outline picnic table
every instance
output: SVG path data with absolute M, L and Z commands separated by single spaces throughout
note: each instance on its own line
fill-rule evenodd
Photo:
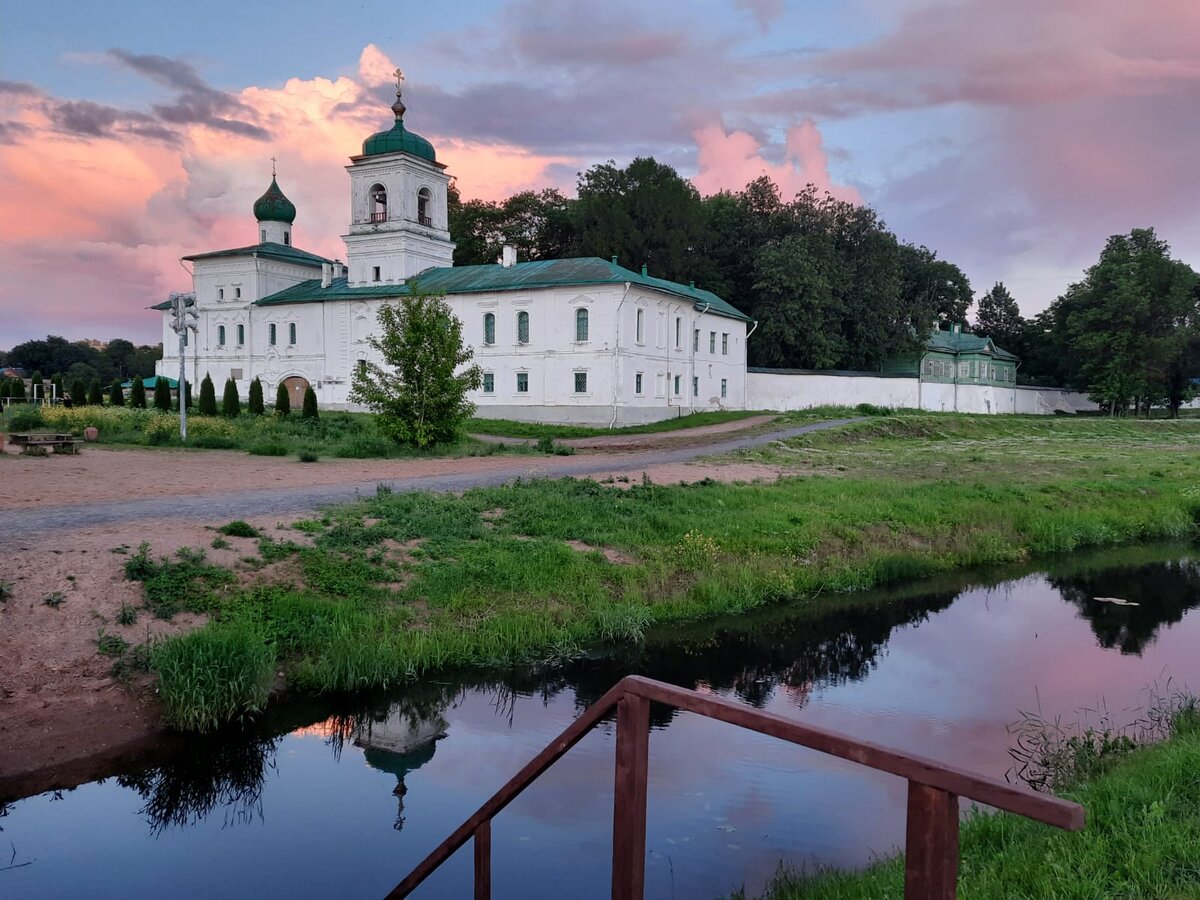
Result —
M 47 451 L 51 450 L 56 453 L 76 454 L 78 445 L 83 442 L 70 434 L 40 432 L 10 433 L 8 439 L 11 444 L 22 448 L 22 453 L 26 455 L 46 455 Z

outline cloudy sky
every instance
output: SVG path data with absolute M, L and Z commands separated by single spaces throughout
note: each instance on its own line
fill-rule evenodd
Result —
M 679 168 L 705 193 L 739 187 L 765 171 L 790 194 L 808 182 L 875 207 L 902 239 L 925 244 L 965 268 L 978 294 L 1003 279 L 1028 315 L 1043 308 L 1096 257 L 1107 235 L 1153 225 L 1180 256 L 1200 268 L 1200 3 L 1190 0 L 665 0 L 655 3 L 524 0 L 429 3 L 365 0 L 348 4 L 214 0 L 190 4 L 113 0 L 102 4 L 7 3 L 0 35 L 0 348 L 44 334 L 158 341 L 158 318 L 143 308 L 191 284 L 180 255 L 255 242 L 251 205 L 270 180 L 270 157 L 278 157 L 281 186 L 298 207 L 296 244 L 338 258 L 348 218 L 348 178 L 342 167 L 368 134 L 389 125 L 394 66 L 406 69 L 407 125 L 431 139 L 466 197 L 496 199 L 525 188 L 573 188 L 577 172 L 596 162 L 650 154 Z

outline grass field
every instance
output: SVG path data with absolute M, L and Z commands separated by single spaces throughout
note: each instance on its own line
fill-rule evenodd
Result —
M 499 419 L 477 418 L 470 420 L 466 427 L 469 432 L 498 436 L 535 439 L 548 438 L 555 440 L 593 437 L 617 434 L 626 435 L 661 433 L 702 426 L 721 424 L 759 415 L 779 415 L 758 411 L 716 411 L 683 415 L 644 425 L 627 426 L 610 429 L 568 425 L 547 425 Z
M 458 496 L 387 492 L 256 539 L 231 537 L 258 568 L 252 586 L 218 580 L 190 595 L 189 608 L 209 611 L 222 648 L 241 641 L 247 665 L 284 671 L 292 688 L 324 692 L 381 687 L 457 666 L 518 664 L 567 657 L 600 640 L 637 640 L 650 625 L 730 614 L 785 600 L 819 615 L 840 594 L 980 564 L 1020 562 L 1032 556 L 1124 542 L 1193 538 L 1200 520 L 1199 423 L 915 415 L 881 418 L 744 453 L 797 474 L 773 484 L 636 485 L 626 491 L 585 480 L 541 480 L 472 490 Z M 174 721 L 182 725 L 212 724 L 262 704 L 261 672 L 241 672 L 235 680 L 248 686 L 244 699 L 216 690 L 197 640 L 193 667 L 167 643 L 155 653 L 173 653 L 170 667 L 159 665 L 160 693 Z M 195 682 L 211 683 L 212 703 Z

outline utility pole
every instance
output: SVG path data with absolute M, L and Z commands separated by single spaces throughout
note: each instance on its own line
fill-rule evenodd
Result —
M 179 361 L 180 367 L 177 391 L 180 417 L 180 439 L 186 443 L 187 435 L 187 414 L 186 409 L 187 391 L 185 357 L 188 331 L 198 332 L 198 316 L 194 308 L 196 300 L 195 292 L 172 292 L 169 297 L 174 311 L 172 327 L 179 336 Z

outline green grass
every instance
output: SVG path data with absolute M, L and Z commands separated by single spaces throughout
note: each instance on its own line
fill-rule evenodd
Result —
M 569 425 L 546 425 L 501 419 L 475 418 L 468 421 L 465 428 L 469 432 L 496 436 L 535 439 L 548 438 L 554 440 L 612 435 L 630 435 L 669 432 L 688 428 L 725 423 L 763 414 L 777 415 L 758 411 L 716 411 L 689 414 L 641 425 L 620 427 L 612 429 Z
M 146 609 L 158 618 L 169 619 L 181 610 L 201 612 L 212 609 L 220 591 L 234 581 L 234 574 L 228 570 L 206 562 L 203 549 L 179 548 L 175 559 L 164 557 L 157 561 L 150 559 L 148 543 L 143 542 L 136 553 L 125 562 L 124 571 L 126 580 L 142 582 Z
M 1195 851 L 1200 845 L 1200 721 L 1193 710 L 1176 716 L 1172 735 L 1159 743 L 1115 754 L 1107 762 L 1093 766 L 1087 779 L 1061 791 L 1060 795 L 1084 805 L 1088 823 L 1082 832 L 1064 832 L 1009 814 L 977 814 L 962 826 L 958 896 L 967 900 L 1008 900 L 1012 898 L 1053 898 L 1057 900 L 1094 900 L 1098 898 L 1179 898 L 1200 896 L 1200 864 Z M 897 856 L 861 872 L 804 874 L 784 869 L 764 894 L 764 900 L 881 900 L 903 895 L 903 859 Z
M 287 561 L 280 583 L 239 589 L 218 577 L 199 579 L 196 559 L 189 574 L 167 559 L 162 578 L 181 577 L 191 608 L 212 613 L 216 627 L 252 628 L 275 650 L 291 686 L 318 692 L 383 687 L 452 667 L 537 662 L 565 658 L 603 640 L 637 640 L 647 627 L 738 613 L 782 600 L 817 617 L 833 606 L 839 594 L 936 575 L 962 567 L 1026 562 L 1032 556 L 1121 543 L 1195 537 L 1200 516 L 1200 480 L 1194 462 L 1200 446 L 1200 423 L 908 415 L 885 417 L 738 455 L 798 472 L 775 483 L 605 486 L 586 480 L 540 480 L 472 490 L 460 495 L 378 492 L 374 498 L 334 509 L 297 525 L 315 544 L 263 539 L 258 545 L 262 563 Z M 129 561 L 136 571 L 147 562 L 141 553 Z

